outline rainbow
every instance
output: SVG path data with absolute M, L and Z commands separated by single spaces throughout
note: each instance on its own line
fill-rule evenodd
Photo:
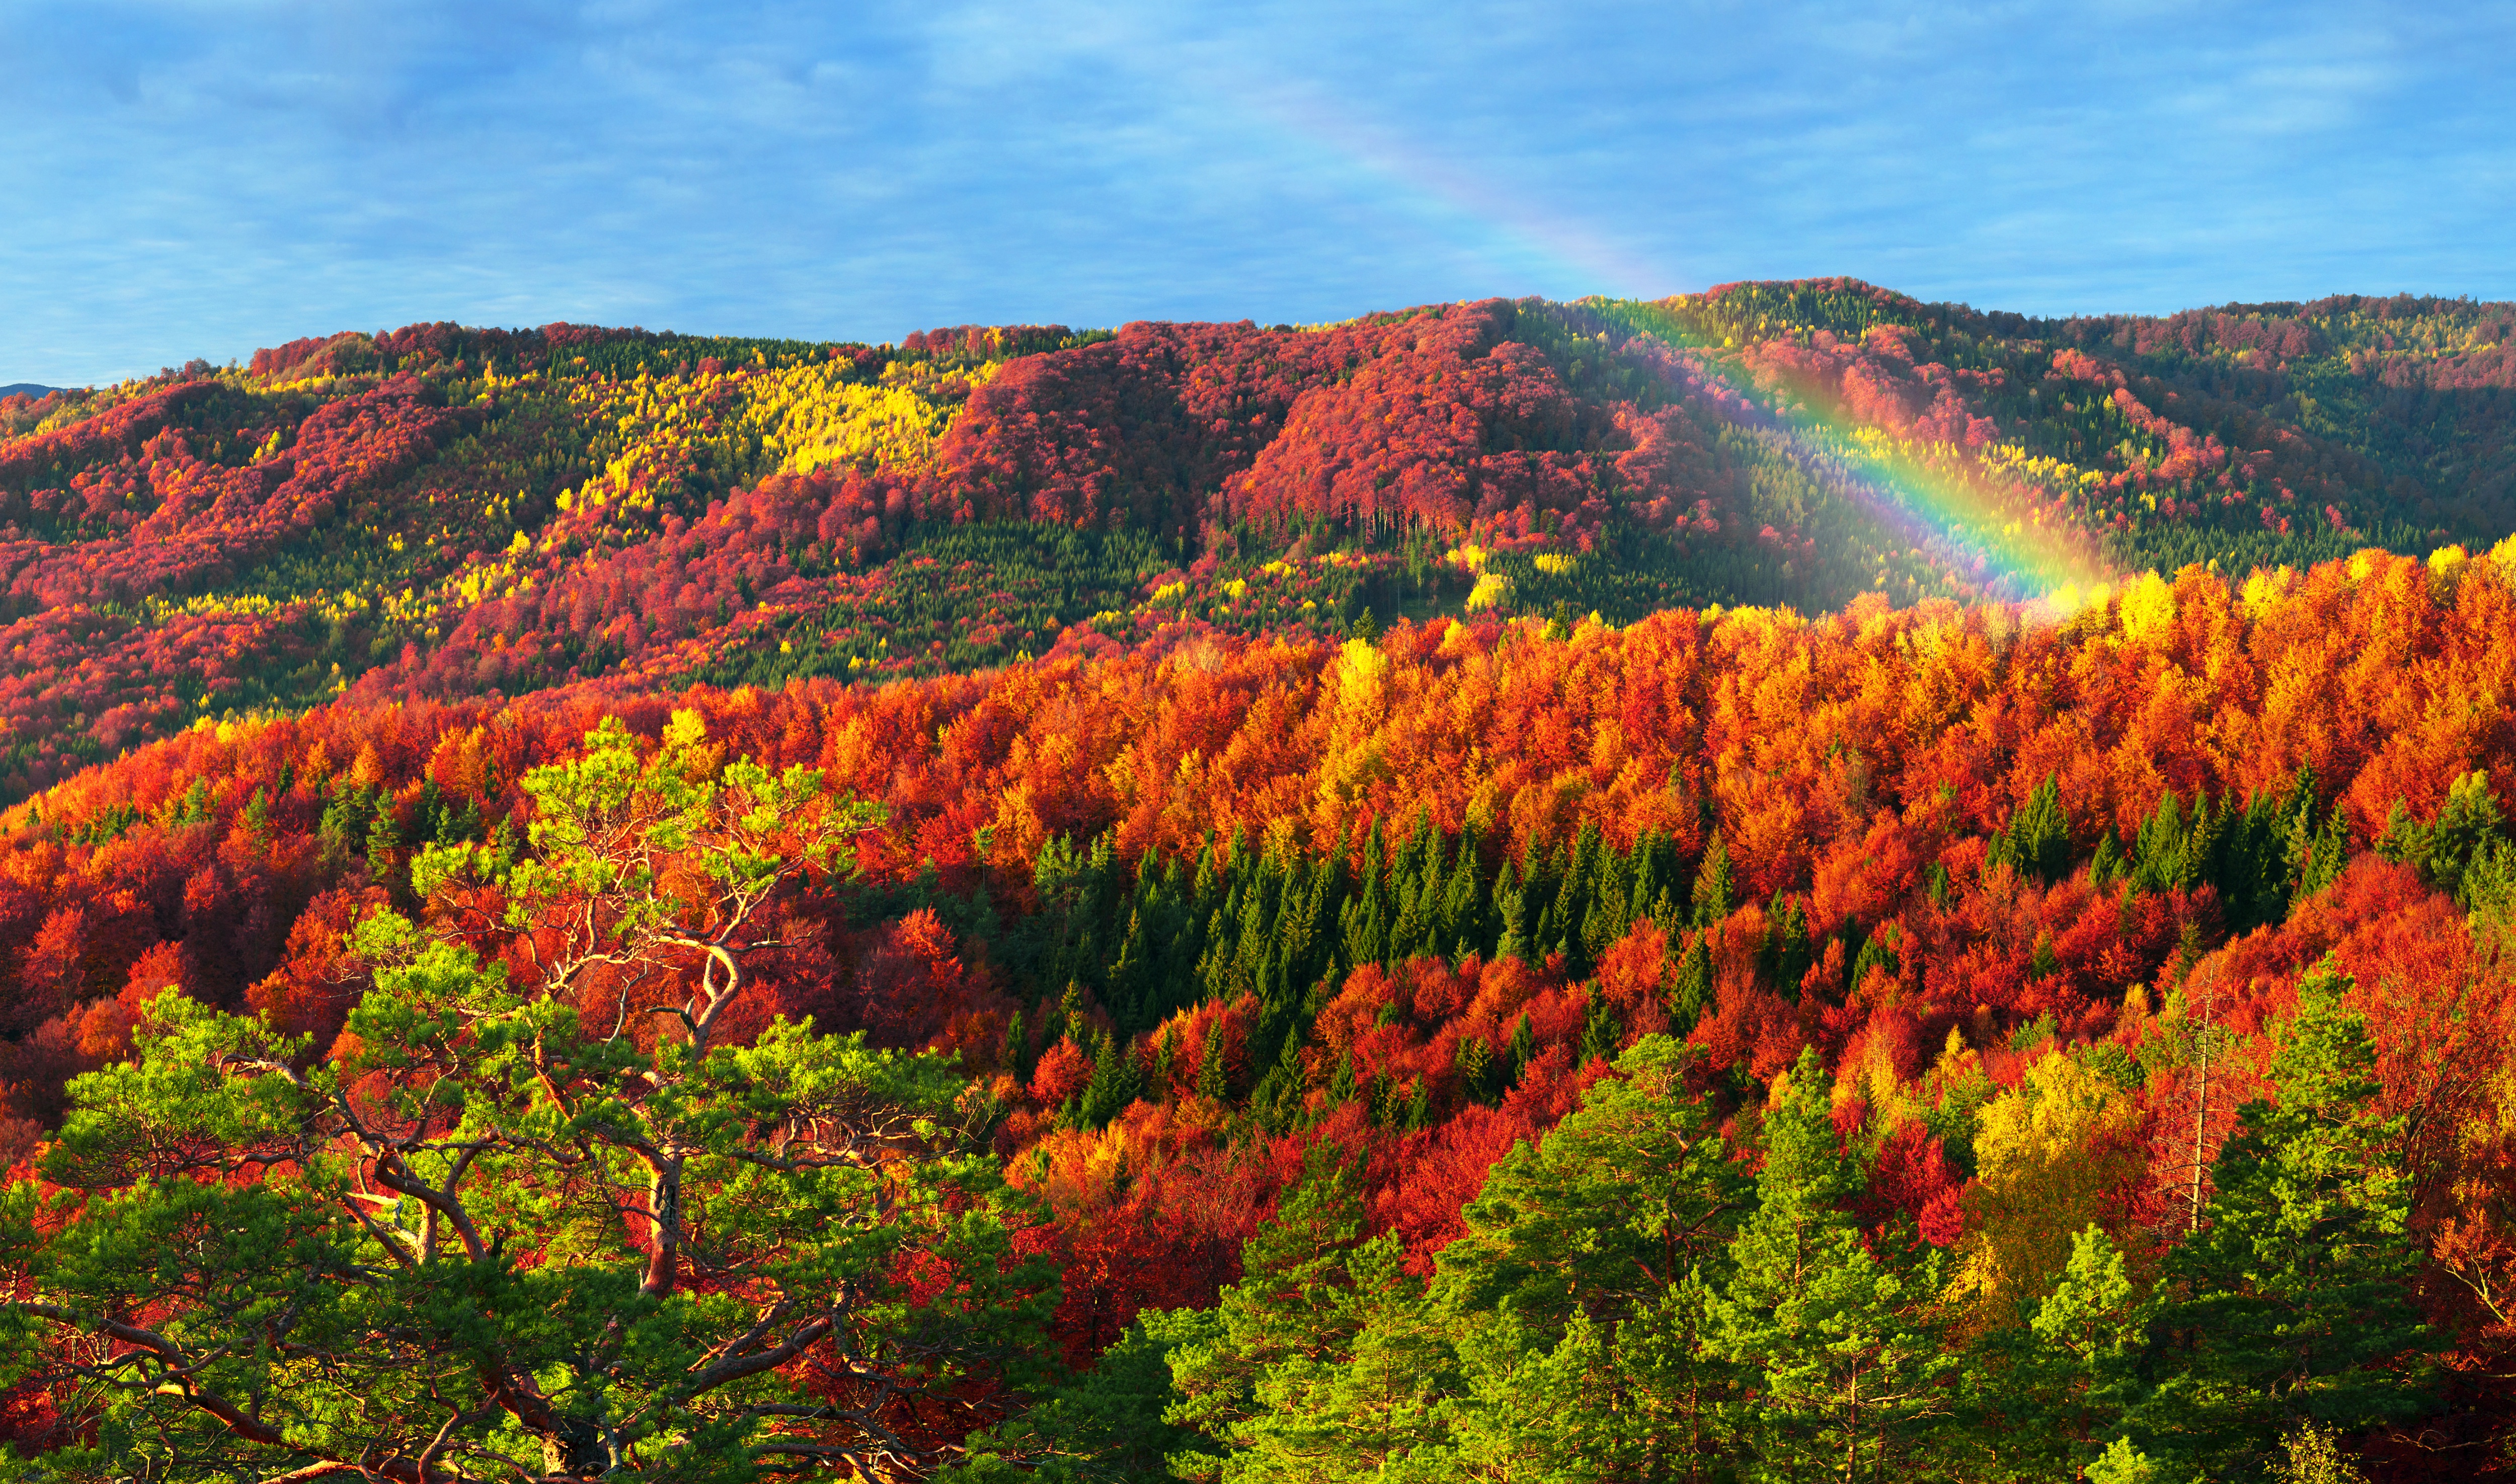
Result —
M 1467 170 L 1370 123 L 1319 92 L 1282 79 L 1237 77 L 1229 92 L 1281 132 L 1366 175 L 1420 210 L 1473 230 L 1494 252 L 1568 285 L 1620 284 L 1638 297 L 1621 301 L 1653 313 L 1652 332 L 1681 355 L 1669 370 L 1712 397 L 1726 416 L 1780 437 L 1801 460 L 1909 552 L 1949 574 L 1967 595 L 2015 600 L 2058 615 L 2105 599 L 2120 576 L 2065 500 L 2047 499 L 2029 484 L 1948 445 L 1898 442 L 1851 413 L 1837 395 L 1815 383 L 1760 387 L 1720 344 L 1690 334 L 1666 301 L 1641 297 L 1683 279 L 1593 228 L 1552 212 L 1489 173 Z
M 2059 616 L 2106 599 L 2122 576 L 2064 497 L 2049 497 L 2022 479 L 2004 476 L 1995 461 L 2005 452 L 2026 465 L 2023 453 L 1995 447 L 1992 459 L 1967 455 L 1949 444 L 1901 440 L 1854 415 L 1838 393 L 1811 378 L 1787 375 L 1760 386 L 1721 345 L 1690 332 L 1663 302 L 1641 306 L 1656 312 L 1649 330 L 1678 353 L 1665 368 L 1735 422 L 1771 432 L 1908 551 L 1953 575 L 1972 595 L 2020 601 Z
M 1376 125 L 1314 88 L 1271 78 L 1270 85 L 1238 87 L 1244 105 L 1276 130 L 1306 145 L 1341 168 L 1365 177 L 1391 198 L 1429 218 L 1447 219 L 1447 236 L 1478 235 L 1491 256 L 1516 264 L 1511 276 L 1524 283 L 1531 276 L 1554 280 L 1565 296 L 1613 284 L 1640 294 L 1668 291 L 1685 280 L 1593 227 L 1546 209 L 1491 172 L 1466 168 Z

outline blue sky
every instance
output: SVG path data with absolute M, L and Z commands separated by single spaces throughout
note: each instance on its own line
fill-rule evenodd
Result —
M 1900 11 L 1794 4 L 0 4 L 1 383 L 99 381 L 315 333 L 443 318 L 513 325 L 566 319 L 698 331 L 881 340 L 962 321 L 1106 324 L 1152 317 L 1320 321 L 1380 308 L 1497 293 L 1657 295 L 1738 278 L 1850 273 L 1928 297 L 2045 314 L 2403 290 L 2516 297 L 2516 7 L 2213 6 L 2122 3 L 1922 5 Z

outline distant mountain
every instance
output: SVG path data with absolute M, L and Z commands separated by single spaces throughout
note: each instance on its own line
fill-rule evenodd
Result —
M 0 386 L 0 397 L 21 396 L 39 398 L 60 389 L 33 383 L 17 383 Z
M 693 337 L 560 324 L 516 331 L 432 324 L 290 342 L 236 369 L 191 367 L 0 414 L 0 652 L 21 657 L 0 685 L 0 802 L 204 717 L 327 700 L 516 696 L 564 684 L 762 686 L 972 670 L 1048 651 L 1216 630 L 1332 633 L 1439 613 L 1589 615 L 1622 624 L 1657 608 L 1725 604 L 1833 610 L 1867 592 L 1892 602 L 2082 595 L 2138 571 L 2314 564 L 2373 545 L 2417 554 L 2452 543 L 2487 547 L 2516 530 L 2516 306 L 2405 297 L 2230 306 L 2171 316 L 2043 319 L 1922 302 L 1852 279 L 1737 284 L 1658 301 L 1485 301 L 1375 314 L 1334 326 L 1135 322 L 1115 331 L 960 326 L 883 346 Z

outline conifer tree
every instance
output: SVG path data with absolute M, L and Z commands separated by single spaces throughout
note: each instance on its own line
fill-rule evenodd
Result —
M 2160 894 L 2191 883 L 2188 839 L 2177 798 L 2172 789 L 2162 793 L 2152 817 L 2144 823 L 2135 840 L 2131 879 L 2142 891 Z
M 1435 927 L 1442 943 L 1459 945 L 1452 953 L 1455 959 L 1479 949 L 1486 939 L 1485 907 L 1476 828 L 1472 823 L 1463 831 L 1458 844 L 1457 855 L 1442 892 Z
M 1680 1034 L 1691 1031 L 1697 1022 L 1711 1008 L 1714 996 L 1707 929 L 1687 934 L 1671 992 L 1671 1028 Z
M 1714 927 L 1729 916 L 1735 906 L 1735 893 L 1729 857 L 1724 841 L 1716 830 L 1699 867 L 1694 885 L 1693 900 L 1696 925 L 1701 928 Z
M 1603 997 L 1593 993 L 1585 1014 L 1579 1060 L 1584 1063 L 1614 1059 L 1622 1039 L 1622 1031 L 1614 1013 Z
M 1778 893 L 1768 915 L 1768 942 L 1765 955 L 1777 989 L 1787 999 L 1797 999 L 1801 981 L 1813 962 L 1806 915 L 1796 901 Z
M 1181 1400 L 1171 1383 L 1170 1357 L 1174 1350 L 1212 1336 L 1211 1310 L 1145 1311 L 1089 1368 L 1040 1391 L 1032 1405 L 1015 1417 L 969 1438 L 965 1461 L 937 1472 L 933 1484 L 1077 1484 L 1084 1480 L 1166 1480 L 1172 1478 L 1168 1456 L 1195 1448 L 1200 1435 L 1163 1421 L 1164 1413 Z
M 1987 867 L 2006 863 L 2023 874 L 2032 874 L 2050 883 L 2069 872 L 2071 846 L 2068 820 L 2061 803 L 2057 779 L 2049 774 L 2026 802 L 2015 811 L 2005 830 L 1994 836 L 1986 860 Z
M 1584 945 L 1584 927 L 1596 893 L 1603 844 L 1595 822 L 1584 822 L 1572 848 L 1569 862 L 1559 880 L 1549 917 L 1553 937 L 1541 936 L 1538 946 L 1542 953 L 1562 953 L 1568 960 L 1568 971 L 1577 977 L 1587 971 L 1590 959 Z
M 1491 1103 L 1498 1094 L 1501 1070 L 1489 1042 L 1481 1036 L 1467 1036 L 1460 1039 L 1454 1052 L 1454 1064 L 1459 1072 L 1462 1088 L 1468 1098 L 1479 1103 Z
M 1198 1096 L 1220 1102 L 1227 1100 L 1230 1092 L 1223 1022 L 1219 1016 L 1210 1022 L 1202 1042 L 1195 1086 Z
M 1304 1110 L 1307 1089 L 1302 1055 L 1302 1038 L 1298 1033 L 1285 1035 L 1276 1063 L 1258 1081 L 1250 1096 L 1251 1113 L 1261 1126 L 1278 1133 L 1295 1125 Z
M 1023 1011 L 1018 1007 L 1009 1016 L 999 1058 L 1000 1068 L 1020 1080 L 1027 1081 L 1030 1071 L 1027 1043 L 1026 1039 Z
M 1522 887 L 1516 864 L 1506 854 L 1491 894 L 1495 920 L 1495 959 L 1514 958 L 1526 962 L 1531 958 L 1530 941 L 1527 930 L 1527 895 Z
M 1405 1273 L 1396 1238 L 1364 1239 L 1361 1180 L 1338 1146 L 1322 1142 L 1306 1151 L 1303 1177 L 1285 1196 L 1275 1218 L 1242 1244 L 1240 1280 L 1224 1291 L 1207 1326 L 1170 1352 L 1172 1382 L 1180 1399 L 1165 1420 L 1202 1435 L 1207 1447 L 1183 1451 L 1171 1460 L 1176 1476 L 1189 1479 L 1278 1477 L 1297 1458 L 1310 1478 L 1359 1477 L 1426 1437 L 1440 1336 L 1408 1314 L 1421 1290 Z
M 1950 1432 L 1952 1472 L 1968 1479 L 2033 1481 L 2095 1477 L 2129 1407 L 2138 1400 L 2146 1313 L 2121 1252 L 2100 1228 L 2091 1226 L 2075 1235 L 2070 1259 L 2052 1293 L 2031 1306 L 2028 1324 L 1998 1324 L 1973 1341 L 1964 1390 L 1972 1425 Z
M 1767 1118 L 1765 1165 L 1757 1184 L 1757 1208 L 1729 1250 L 1734 1275 L 1711 1310 L 1716 1350 L 1747 1373 L 1754 1477 L 1782 1480 L 1821 1475 L 1851 1481 L 1901 1479 L 1908 1456 L 1946 1406 L 1939 1384 L 1951 1367 L 1940 1352 L 1928 1307 L 1939 1287 L 1936 1261 L 1911 1267 L 1873 1255 L 1842 1205 L 1864 1188 L 1862 1172 L 1845 1155 L 1828 1114 L 1826 1074 L 1812 1047 L 1790 1069 L 1783 1096 Z
M 1341 1346 L 1289 1352 L 1260 1373 L 1255 1388 L 1259 1410 L 1232 1435 L 1239 1448 L 1221 1474 L 1227 1480 L 1365 1481 L 1389 1478 L 1437 1455 L 1445 1435 L 1445 1383 L 1453 1365 L 1447 1329 L 1421 1301 L 1421 1283 L 1405 1271 L 1403 1245 L 1391 1234 L 1361 1243 L 1344 1256 L 1345 1302 L 1353 1321 L 1353 1336 Z
M 1607 1322 L 1645 1311 L 1676 1274 L 1716 1262 L 1746 1193 L 1707 1109 L 1685 1086 L 1685 1072 L 1697 1050 L 1666 1037 L 1650 1037 L 1615 1059 L 1615 1075 L 1586 1089 L 1581 1107 L 1536 1144 L 1520 1143 L 1494 1165 L 1479 1197 L 1461 1208 L 1467 1233 L 1442 1250 L 1434 1294 L 1448 1309 L 1463 1314 L 1510 1306 L 1548 1344 L 1578 1302 Z
M 1096 1039 L 1092 1078 L 1081 1095 L 1080 1120 L 1084 1126 L 1101 1127 L 1137 1099 L 1142 1089 L 1142 1075 L 1133 1058 L 1112 1034 L 1104 1031 Z
M 476 845 L 424 849 L 411 865 L 432 927 L 384 912 L 359 922 L 349 946 L 374 978 L 327 1058 L 312 1042 L 170 991 L 149 1004 L 135 1055 L 81 1078 L 43 1174 L 0 1199 L 0 1374 L 59 1396 L 80 1426 L 36 1471 L 61 1479 L 398 1478 L 591 1478 L 640 1473 L 730 1480 L 803 1467 L 832 1475 L 932 1472 L 954 1440 L 900 1431 L 901 1408 L 952 1408 L 1026 1383 L 1055 1303 L 1053 1270 L 1014 1248 L 1023 1210 L 986 1149 L 988 1109 L 941 1056 L 889 1052 L 776 1020 L 734 1034 L 787 897 L 808 869 L 849 871 L 852 842 L 881 811 L 824 791 L 818 773 L 722 762 L 695 713 L 681 712 L 651 748 L 610 719 L 587 735 L 584 755 L 527 773 L 531 853 L 519 860 Z M 490 959 L 450 936 L 486 882 L 499 888 L 499 922 L 545 931 L 529 960 Z M 614 967 L 649 998 L 626 1003 L 663 1029 L 645 1040 L 583 1009 L 582 982 Z
M 2351 981 L 2327 962 L 2304 979 L 2270 1074 L 2277 1100 L 2248 1103 L 2213 1169 L 2216 1186 L 2199 1231 L 2178 1246 L 2167 1260 L 2160 1322 L 2186 1362 L 2134 1416 L 2136 1439 L 2153 1452 L 2169 1446 L 2213 1470 L 2258 1467 L 2272 1439 L 2301 1422 L 2354 1430 L 2414 1418 L 2431 1405 L 2427 1384 L 2432 1340 L 2412 1293 L 2421 1249 L 2408 1232 L 2411 1183 L 2394 1154 L 2403 1124 L 2374 1114 L 2373 1050 L 2362 1018 L 2343 1004 Z
M 2031 1330 L 2044 1350 L 2052 1435 L 2084 1460 L 2100 1451 L 2115 1423 L 2135 1397 L 2143 1314 L 2120 1249 L 2094 1225 L 2075 1236 L 2071 1258 L 2061 1281 L 2037 1307 Z

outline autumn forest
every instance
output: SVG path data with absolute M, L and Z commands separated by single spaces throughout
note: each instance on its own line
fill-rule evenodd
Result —
M 881 346 L 441 323 L 311 339 L 107 387 L 0 398 L 0 1475 L 47 1480 L 1853 1481 L 2434 1481 L 2516 1472 L 2516 306 L 2397 296 L 2043 320 L 1831 280 L 1737 284 L 1666 300 L 1440 304 L 1327 325 L 949 326 Z

